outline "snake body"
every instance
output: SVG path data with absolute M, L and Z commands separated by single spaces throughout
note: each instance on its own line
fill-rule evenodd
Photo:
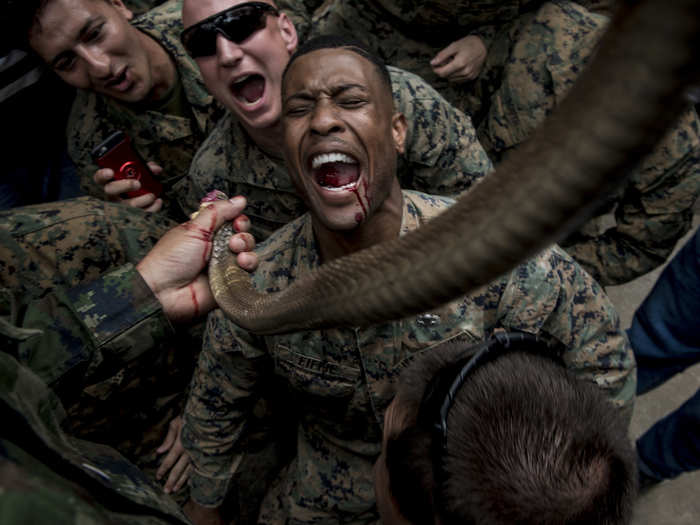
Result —
M 698 80 L 698 53 L 700 41 L 700 4 L 697 0 L 645 1 L 627 3 L 618 11 L 595 56 L 562 103 L 525 144 L 451 208 L 421 228 L 395 241 L 378 245 L 326 264 L 277 294 L 257 294 L 247 273 L 239 269 L 225 242 L 231 231 L 222 229 L 215 235 L 218 248 L 209 266 L 210 283 L 217 303 L 235 323 L 258 334 L 279 333 L 330 326 L 359 326 L 402 317 L 434 308 L 494 279 L 534 253 L 566 236 L 588 218 L 599 199 L 624 181 L 624 177 L 676 119 L 685 104 L 683 91 Z

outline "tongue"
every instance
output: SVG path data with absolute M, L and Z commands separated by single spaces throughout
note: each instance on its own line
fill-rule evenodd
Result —
M 325 164 L 315 171 L 316 180 L 321 186 L 330 187 L 341 187 L 355 182 L 359 177 L 358 164 L 350 164 L 337 162 Z
M 255 75 L 246 80 L 240 87 L 237 87 L 237 95 L 245 99 L 249 104 L 258 100 L 263 96 L 265 83 L 263 77 Z

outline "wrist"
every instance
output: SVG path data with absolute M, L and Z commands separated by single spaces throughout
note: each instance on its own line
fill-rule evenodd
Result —
M 150 289 L 154 295 L 158 296 L 159 291 L 157 284 L 157 280 L 154 278 L 152 273 L 147 262 L 147 257 L 144 259 L 135 266 L 136 271 L 140 274 L 143 280 Z
M 158 302 L 159 302 L 164 314 L 169 321 L 174 321 L 168 298 L 167 289 L 161 289 L 159 282 L 154 276 L 153 272 L 150 271 L 147 261 L 144 258 L 135 268 Z

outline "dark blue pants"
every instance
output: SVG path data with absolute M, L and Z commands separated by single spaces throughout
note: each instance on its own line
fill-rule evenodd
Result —
M 700 360 L 700 228 L 665 268 L 651 292 L 636 312 L 628 333 L 638 365 L 638 377 L 637 394 L 644 394 Z M 700 389 L 679 408 L 654 424 L 636 443 L 640 470 L 649 477 L 661 480 L 675 477 L 684 472 L 700 469 Z

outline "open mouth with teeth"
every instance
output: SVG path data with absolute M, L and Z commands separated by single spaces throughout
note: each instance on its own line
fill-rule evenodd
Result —
M 265 80 L 261 75 L 255 74 L 250 74 L 239 79 L 234 83 L 232 85 L 232 91 L 237 100 L 246 105 L 252 105 L 258 102 L 263 96 L 265 89 Z
M 318 185 L 327 190 L 334 191 L 350 190 L 356 188 L 360 175 L 360 167 L 357 160 L 345 154 L 336 152 L 320 154 L 311 158 L 311 173 Z

